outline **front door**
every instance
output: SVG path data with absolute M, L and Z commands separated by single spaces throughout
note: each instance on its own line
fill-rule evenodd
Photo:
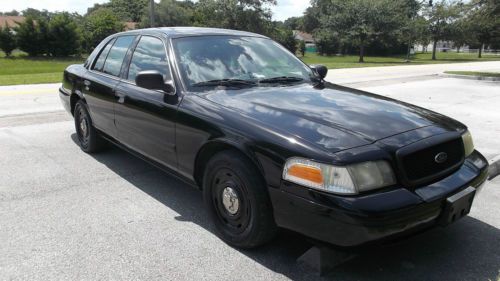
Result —
M 161 91 L 145 89 L 137 86 L 134 79 L 140 71 L 155 70 L 163 74 L 165 82 L 171 80 L 172 76 L 164 43 L 160 38 L 149 36 L 142 36 L 139 41 L 134 51 L 130 62 L 128 71 L 125 75 L 123 81 L 116 87 L 117 104 L 115 108 L 115 119 L 119 141 L 130 148 L 174 170 L 176 169 L 177 163 L 175 148 L 175 118 L 179 101 L 178 96 L 171 96 Z

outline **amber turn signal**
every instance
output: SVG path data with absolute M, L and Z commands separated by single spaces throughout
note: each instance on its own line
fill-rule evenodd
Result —
M 288 168 L 288 175 L 291 176 L 304 180 L 312 182 L 316 184 L 323 184 L 323 177 L 320 168 L 302 164 L 296 164 Z

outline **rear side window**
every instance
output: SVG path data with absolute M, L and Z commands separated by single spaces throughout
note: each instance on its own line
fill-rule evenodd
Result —
M 171 78 L 167 55 L 165 50 L 164 43 L 160 39 L 152 37 L 147 36 L 143 36 L 140 40 L 134 52 L 130 65 L 128 75 L 128 80 L 134 81 L 138 73 L 142 71 L 150 70 L 154 70 L 159 72 L 164 75 L 164 80 L 170 80 Z
M 99 55 L 92 69 L 98 71 L 102 71 L 107 56 L 115 40 L 113 39 L 105 46 Z
M 116 40 L 109 52 L 104 65 L 103 72 L 115 76 L 119 76 L 122 64 L 128 50 L 130 46 L 133 42 L 136 36 L 124 36 L 116 39 Z

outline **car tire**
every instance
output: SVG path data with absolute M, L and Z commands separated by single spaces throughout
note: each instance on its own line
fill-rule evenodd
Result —
M 253 248 L 263 245 L 274 237 L 277 231 L 277 227 L 274 220 L 272 207 L 264 180 L 253 164 L 237 151 L 224 151 L 211 158 L 206 166 L 203 181 L 204 200 L 210 216 L 215 226 L 216 234 L 229 245 L 240 248 Z
M 92 123 L 86 103 L 81 100 L 76 103 L 74 111 L 74 117 L 76 134 L 78 139 L 80 148 L 87 153 L 94 153 L 102 150 L 105 146 L 105 140 L 100 136 L 98 131 L 94 127 Z

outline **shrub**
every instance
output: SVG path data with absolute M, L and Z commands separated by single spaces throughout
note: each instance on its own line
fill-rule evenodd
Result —
M 41 54 L 45 51 L 46 41 L 40 29 L 41 23 L 43 27 L 43 24 L 39 20 L 36 24 L 32 17 L 27 17 L 24 22 L 18 23 L 18 27 L 15 28 L 17 40 L 18 45 L 21 50 L 25 52 L 30 56 L 36 56 Z
M 47 36 L 49 40 L 48 48 L 49 53 L 53 56 L 66 56 L 78 54 L 80 53 L 80 42 L 81 40 L 79 31 L 77 26 L 75 22 L 68 13 L 62 13 L 54 16 L 49 22 L 48 28 L 48 32 Z
M 7 23 L 4 27 L 5 28 L 0 28 L 0 49 L 4 52 L 7 57 L 9 57 L 14 49 L 16 49 L 17 45 L 16 43 L 16 39 Z

